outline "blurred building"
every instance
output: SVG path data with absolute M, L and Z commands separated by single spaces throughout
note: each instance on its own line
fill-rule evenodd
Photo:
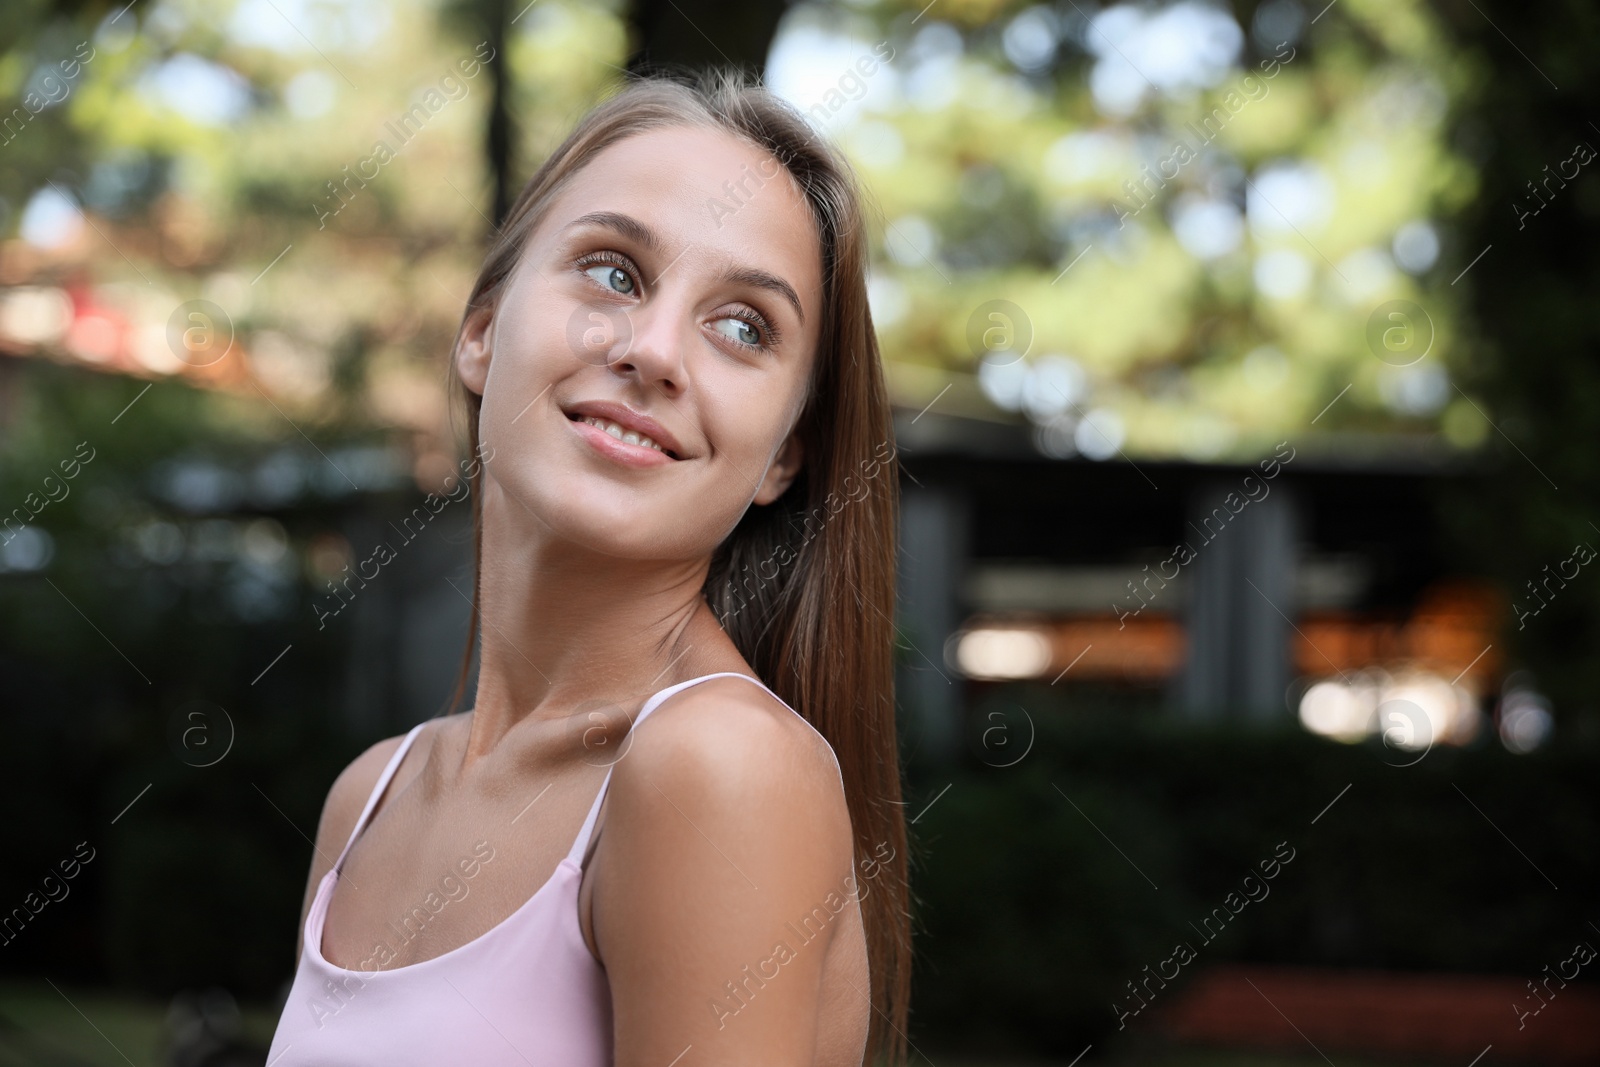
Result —
M 1315 732 L 1351 739 L 1386 730 L 1401 748 L 1469 738 L 1480 722 L 1480 705 L 1496 684 L 1500 662 L 1493 642 L 1504 611 L 1495 590 L 1447 570 L 1432 494 L 1442 479 L 1470 477 L 1470 472 L 1424 455 L 1337 459 L 1288 442 L 1258 464 L 1161 463 L 1048 457 L 1035 447 L 1026 426 L 928 412 L 896 425 L 903 464 L 902 609 L 909 649 L 901 688 L 926 757 L 949 758 L 960 748 L 963 710 L 976 690 L 997 681 L 1038 680 L 1072 693 L 1090 685 L 1130 708 L 1160 706 L 1195 719 L 1239 718 L 1268 724 L 1299 721 Z

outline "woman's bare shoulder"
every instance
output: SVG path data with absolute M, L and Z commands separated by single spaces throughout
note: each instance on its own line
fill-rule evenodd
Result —
M 815 763 L 814 769 L 828 771 L 824 778 L 838 784 L 838 764 L 831 745 L 801 714 L 784 703 L 767 688 L 739 678 L 721 677 L 702 682 L 670 698 L 651 718 L 661 720 L 663 733 L 667 722 L 689 733 L 708 731 L 726 733 L 731 741 L 760 744 L 764 726 L 776 726 L 785 744 Z
M 607 820 L 628 811 L 644 817 L 659 833 L 697 836 L 706 829 L 684 822 L 692 808 L 740 833 L 759 833 L 790 823 L 803 824 L 804 854 L 790 853 L 794 859 L 825 869 L 852 867 L 851 824 L 837 758 L 829 743 L 809 723 L 763 688 L 732 677 L 706 680 L 670 698 L 651 714 L 617 765 L 607 805 L 613 809 Z M 663 811 L 662 795 L 673 801 Z
M 851 825 L 832 749 L 794 712 L 757 687 L 735 679 L 713 679 L 671 697 L 645 721 L 615 768 L 606 803 L 611 808 L 594 864 L 593 930 L 596 950 L 607 972 L 617 1027 L 662 1045 L 715 1048 L 723 1058 L 758 1058 L 760 1048 L 808 1049 L 821 1005 L 823 964 L 838 931 L 849 928 L 836 918 L 855 906 Z M 759 995 L 764 1006 L 734 1027 L 723 1025 L 732 1007 L 707 1009 L 708 995 L 744 979 L 771 986 Z M 674 960 L 673 981 L 662 981 L 661 960 Z M 771 983 L 780 968 L 788 977 Z
M 354 758 L 339 774 L 330 787 L 323 808 L 317 836 L 318 849 L 325 852 L 331 844 L 336 850 L 342 848 L 384 768 L 402 743 L 405 735 L 401 734 L 378 741 Z
M 351 761 L 339 774 L 330 787 L 320 815 L 303 904 L 300 927 L 303 933 L 307 913 L 318 886 L 349 839 L 364 807 L 385 767 L 403 742 L 406 735 L 400 734 L 375 742 Z M 422 732 L 425 737 L 429 731 L 426 727 Z
M 735 678 L 711 678 L 667 699 L 641 728 L 637 754 L 640 770 L 664 771 L 670 768 L 692 775 L 694 767 L 732 785 L 747 771 L 756 770 L 756 777 L 769 782 L 778 779 L 818 801 L 844 800 L 839 765 L 831 745 L 810 723 L 763 687 Z
M 331 844 L 335 854 L 342 849 L 385 767 L 408 735 L 403 733 L 376 742 L 351 761 L 337 777 L 329 789 L 319 825 L 317 846 L 325 852 Z M 431 720 L 420 730 L 412 749 L 425 754 L 438 729 L 469 716 L 470 711 Z

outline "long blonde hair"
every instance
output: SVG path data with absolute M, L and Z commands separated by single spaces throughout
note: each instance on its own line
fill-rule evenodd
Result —
M 828 739 L 840 763 L 853 830 L 858 879 L 871 879 L 861 898 L 871 977 L 872 1020 L 867 1057 L 897 1064 L 905 1059 L 912 955 L 907 854 L 893 688 L 893 623 L 898 489 L 889 401 L 866 295 L 866 247 L 860 196 L 848 164 L 788 104 L 736 75 L 722 74 L 692 85 L 657 77 L 635 79 L 587 114 L 529 180 L 494 236 L 467 309 L 492 307 L 554 195 L 597 153 L 632 134 L 668 127 L 696 126 L 723 129 L 771 153 L 794 177 L 811 208 L 821 244 L 823 275 L 820 345 L 799 424 L 805 459 L 801 473 L 780 499 L 768 507 L 751 507 L 713 555 L 703 594 L 740 652 L 768 685 Z M 479 566 L 475 567 L 473 618 L 451 706 L 464 700 L 478 628 Z M 467 411 L 469 445 L 476 455 L 481 400 L 451 375 Z M 481 556 L 481 470 L 473 476 L 475 559 Z

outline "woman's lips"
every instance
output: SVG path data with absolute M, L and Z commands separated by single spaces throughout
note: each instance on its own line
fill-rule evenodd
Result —
M 657 467 L 678 462 L 663 452 L 644 444 L 633 444 L 615 437 L 611 433 L 580 418 L 568 419 L 569 426 L 597 452 L 622 465 L 639 469 Z

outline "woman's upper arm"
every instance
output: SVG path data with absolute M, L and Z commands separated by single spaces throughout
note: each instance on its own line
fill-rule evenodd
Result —
M 661 716 L 618 765 L 610 787 L 603 843 L 594 860 L 594 935 L 610 982 L 618 1067 L 661 1067 L 693 1045 L 697 1064 L 811 1064 L 818 1020 L 824 957 L 845 909 L 854 905 L 853 854 L 849 817 L 832 755 L 814 735 L 804 738 L 752 701 L 708 696 Z
M 338 776 L 330 789 L 321 813 L 296 938 L 296 965 L 302 952 L 307 917 L 319 883 L 329 870 L 348 839 L 363 808 L 385 766 L 404 737 L 395 737 L 376 743 L 350 763 Z

